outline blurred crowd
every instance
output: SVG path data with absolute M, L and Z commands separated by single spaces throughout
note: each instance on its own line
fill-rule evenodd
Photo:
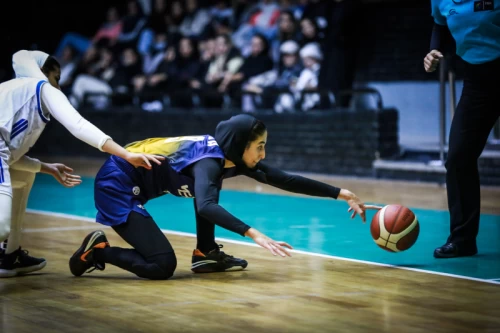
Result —
M 333 42 L 327 37 L 333 15 L 330 2 L 342 2 L 342 0 L 259 0 L 170 0 L 127 0 L 123 8 L 111 7 L 107 9 L 106 19 L 93 37 L 83 36 L 76 31 L 66 33 L 54 54 L 62 66 L 60 85 L 76 108 L 88 102 L 98 109 L 104 109 L 110 104 L 136 104 L 146 111 L 161 111 L 167 107 L 204 107 L 208 108 L 239 107 L 245 112 L 252 112 L 260 108 L 273 109 L 277 112 L 301 112 L 311 110 L 333 102 L 332 94 L 320 92 L 320 78 L 328 45 Z

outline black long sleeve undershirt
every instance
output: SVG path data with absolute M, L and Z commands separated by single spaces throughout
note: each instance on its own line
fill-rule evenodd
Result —
M 262 183 L 270 185 L 281 189 L 290 192 L 304 194 L 319 197 L 329 197 L 337 199 L 341 189 L 324 183 L 300 176 L 287 173 L 260 162 L 257 171 L 250 171 L 245 173 L 245 175 L 254 179 Z
M 218 159 L 206 158 L 195 163 L 191 169 L 191 175 L 194 179 L 195 197 L 197 213 L 204 218 L 219 226 L 244 236 L 245 232 L 251 228 L 242 221 L 235 217 L 218 204 L 218 200 L 220 188 L 220 180 L 223 174 L 223 167 Z
M 443 53 L 454 52 L 453 48 L 454 44 L 454 40 L 452 36 L 448 27 L 434 23 L 431 37 L 430 46 L 430 50 L 437 50 Z
M 243 236 L 250 227 L 242 221 L 235 217 L 218 204 L 218 198 L 221 184 L 220 180 L 223 174 L 223 167 L 218 160 L 207 158 L 196 162 L 190 170 L 191 175 L 194 179 L 195 187 L 197 213 L 213 223 Z M 278 169 L 259 163 L 258 171 L 246 171 L 243 174 L 260 182 L 266 184 L 291 192 L 321 197 L 329 197 L 337 199 L 340 192 L 339 188 L 300 176 L 288 174 Z

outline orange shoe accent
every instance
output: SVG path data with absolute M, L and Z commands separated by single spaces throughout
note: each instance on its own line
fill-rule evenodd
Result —
M 205 257 L 205 256 L 200 250 L 196 249 L 193 251 L 193 256 L 196 256 Z
M 102 242 L 97 244 L 89 250 L 82 254 L 80 258 L 81 260 L 86 262 L 86 258 L 88 254 L 93 250 L 91 249 L 100 248 L 104 248 L 109 247 L 109 242 Z

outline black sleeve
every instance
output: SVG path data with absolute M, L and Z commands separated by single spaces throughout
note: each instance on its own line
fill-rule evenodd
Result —
M 449 29 L 448 26 L 444 26 L 434 23 L 431 37 L 430 48 L 431 51 L 435 49 L 443 53 L 452 52 L 453 48 L 454 41 Z
M 320 197 L 329 197 L 337 199 L 341 189 L 324 183 L 300 176 L 289 174 L 278 169 L 266 165 L 262 163 L 259 163 L 257 171 L 246 172 L 245 175 L 250 177 L 262 183 L 276 187 L 286 191 Z
M 220 180 L 222 176 L 223 167 L 217 160 L 210 158 L 206 158 L 195 163 L 190 170 L 191 174 L 194 179 L 195 197 L 197 212 L 202 217 L 219 226 L 244 236 L 245 232 L 251 227 L 235 217 L 218 204 L 218 200 L 220 188 Z

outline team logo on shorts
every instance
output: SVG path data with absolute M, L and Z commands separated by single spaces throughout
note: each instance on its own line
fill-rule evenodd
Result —
M 134 195 L 139 195 L 140 193 L 140 187 L 136 186 L 134 186 L 132 190 Z

